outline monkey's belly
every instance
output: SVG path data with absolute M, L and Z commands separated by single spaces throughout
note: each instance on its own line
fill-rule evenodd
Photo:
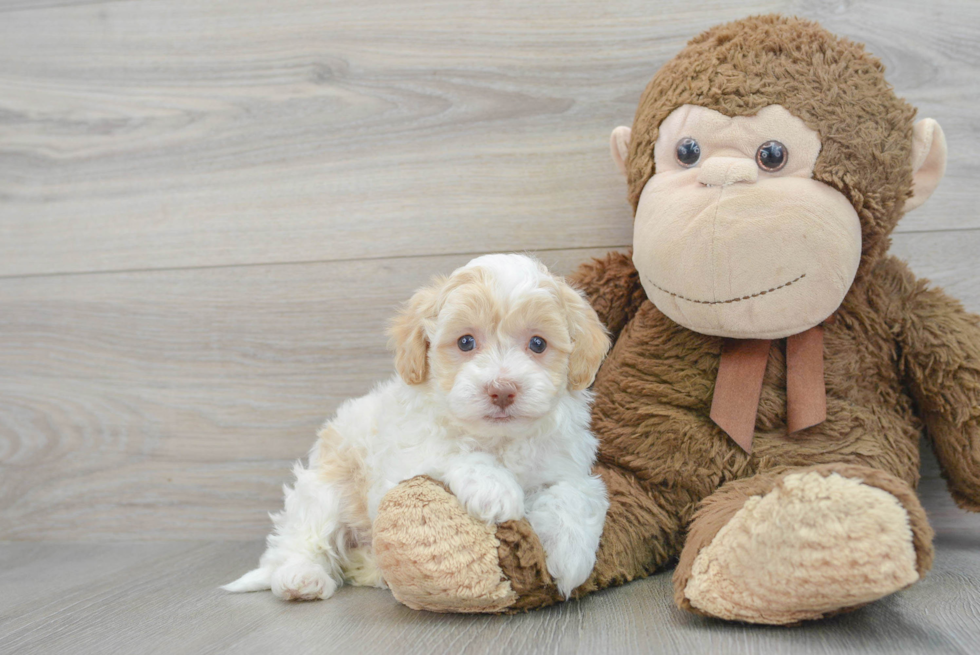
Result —
M 654 484 L 678 485 L 701 497 L 729 480 L 780 467 L 839 462 L 860 464 L 884 470 L 914 485 L 918 480 L 920 423 L 913 414 L 911 401 L 903 392 L 895 365 L 882 366 L 882 353 L 893 350 L 885 343 L 870 343 L 867 334 L 852 334 L 838 324 L 827 330 L 825 362 L 828 418 L 824 423 L 788 436 L 786 427 L 785 354 L 783 341 L 773 341 L 762 390 L 752 453 L 747 454 L 710 420 L 709 413 L 723 340 L 685 330 L 668 319 L 647 302 L 622 333 L 596 378 L 593 428 L 600 440 L 600 458 L 634 472 L 640 480 Z

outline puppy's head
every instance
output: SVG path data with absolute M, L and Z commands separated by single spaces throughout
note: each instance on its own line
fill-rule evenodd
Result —
M 416 293 L 395 320 L 390 331 L 398 373 L 408 385 L 426 383 L 446 397 L 449 411 L 461 422 L 495 425 L 532 421 L 552 412 L 564 393 L 586 389 L 591 384 L 610 343 L 605 330 L 591 306 L 561 279 L 551 275 L 541 263 L 522 255 L 488 255 L 479 258 Z

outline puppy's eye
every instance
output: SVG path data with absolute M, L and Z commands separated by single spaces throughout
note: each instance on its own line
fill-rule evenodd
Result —
M 528 347 L 532 352 L 540 354 L 546 349 L 547 343 L 544 339 L 539 336 L 533 336 L 529 342 Z
M 699 144 L 695 139 L 688 137 L 684 137 L 676 144 L 676 159 L 680 165 L 688 168 L 693 166 L 699 162 L 701 152 Z
M 781 169 L 785 166 L 788 159 L 788 149 L 780 142 L 771 140 L 766 142 L 759 147 L 756 157 L 757 165 L 762 169 L 768 172 L 775 172 Z
M 475 338 L 471 335 L 464 335 L 457 340 L 457 344 L 460 350 L 465 352 L 472 351 L 475 347 Z

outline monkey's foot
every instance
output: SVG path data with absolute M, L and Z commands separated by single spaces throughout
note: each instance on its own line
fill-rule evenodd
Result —
M 881 471 L 856 466 L 840 465 L 793 469 L 780 476 L 759 476 L 727 485 L 706 502 L 696 516 L 675 575 L 675 593 L 679 605 L 694 612 L 724 619 L 769 624 L 791 624 L 853 609 L 911 585 L 928 569 L 931 561 L 931 531 L 914 493 L 905 483 Z

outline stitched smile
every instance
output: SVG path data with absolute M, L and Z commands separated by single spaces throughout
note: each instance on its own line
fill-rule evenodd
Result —
M 767 294 L 789 286 L 799 281 L 804 278 L 806 274 L 804 273 L 798 277 L 783 284 L 769 289 L 752 294 L 725 300 L 709 301 L 692 299 L 665 289 L 647 279 L 647 282 L 657 289 L 671 296 L 693 303 L 708 305 L 727 304 L 739 302 L 762 296 Z

